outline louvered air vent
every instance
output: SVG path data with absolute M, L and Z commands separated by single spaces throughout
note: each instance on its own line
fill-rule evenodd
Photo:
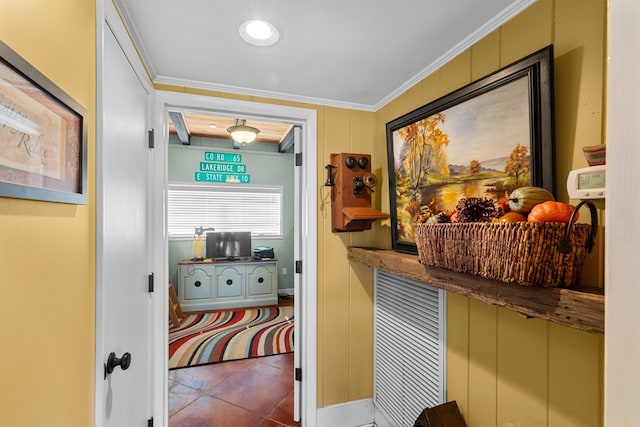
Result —
M 380 269 L 375 269 L 375 346 L 374 355 L 375 361 L 374 396 L 376 426 L 411 427 L 420 413 L 425 407 L 437 405 L 444 402 L 446 397 L 446 364 L 446 292 L 436 288 L 398 276 Z

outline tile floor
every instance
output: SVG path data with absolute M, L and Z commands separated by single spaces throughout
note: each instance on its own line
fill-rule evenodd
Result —
M 173 370 L 169 371 L 169 427 L 266 427 L 301 426 L 293 421 L 293 353 L 233 361 Z

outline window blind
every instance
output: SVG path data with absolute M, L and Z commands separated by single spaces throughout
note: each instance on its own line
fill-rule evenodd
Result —
M 186 184 L 170 183 L 168 187 L 168 230 L 170 238 L 176 239 L 193 237 L 195 227 L 211 227 L 218 231 L 252 231 L 252 237 L 282 238 L 282 204 L 283 186 L 204 184 Z

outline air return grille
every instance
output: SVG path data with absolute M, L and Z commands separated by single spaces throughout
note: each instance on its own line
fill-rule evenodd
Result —
M 375 357 L 374 400 L 377 426 L 411 427 L 420 413 L 425 407 L 437 405 L 444 402 L 446 397 L 445 384 L 446 364 L 446 292 L 431 286 L 404 278 L 380 269 L 375 269 Z

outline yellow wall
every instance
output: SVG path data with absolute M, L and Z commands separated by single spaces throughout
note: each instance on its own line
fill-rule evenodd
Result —
M 94 364 L 95 265 L 94 261 L 95 207 L 94 197 L 95 97 L 95 2 L 80 0 L 62 0 L 53 2 L 45 0 L 0 0 L 0 39 L 87 109 L 89 128 L 89 202 L 86 206 L 0 198 L 0 325 L 0 385 L 2 392 L 0 403 L 0 424 L 15 427 L 48 426 L 85 427 L 93 424 Z
M 533 426 L 601 426 L 603 414 L 603 338 L 540 320 L 525 319 L 511 312 L 449 293 L 448 308 L 448 399 L 457 401 L 470 427 L 502 426 L 509 422 Z M 540 0 L 510 22 L 498 29 L 380 110 L 376 118 L 376 148 L 386 144 L 383 127 L 385 123 L 548 45 L 553 43 L 555 56 L 556 156 L 557 194 L 561 200 L 568 201 L 565 183 L 568 172 L 573 168 L 587 166 L 580 150 L 582 146 L 600 144 L 603 140 L 606 0 Z M 585 281 L 602 286 L 601 253 L 589 258 L 585 271 Z M 388 200 L 388 194 L 382 194 L 382 200 Z

